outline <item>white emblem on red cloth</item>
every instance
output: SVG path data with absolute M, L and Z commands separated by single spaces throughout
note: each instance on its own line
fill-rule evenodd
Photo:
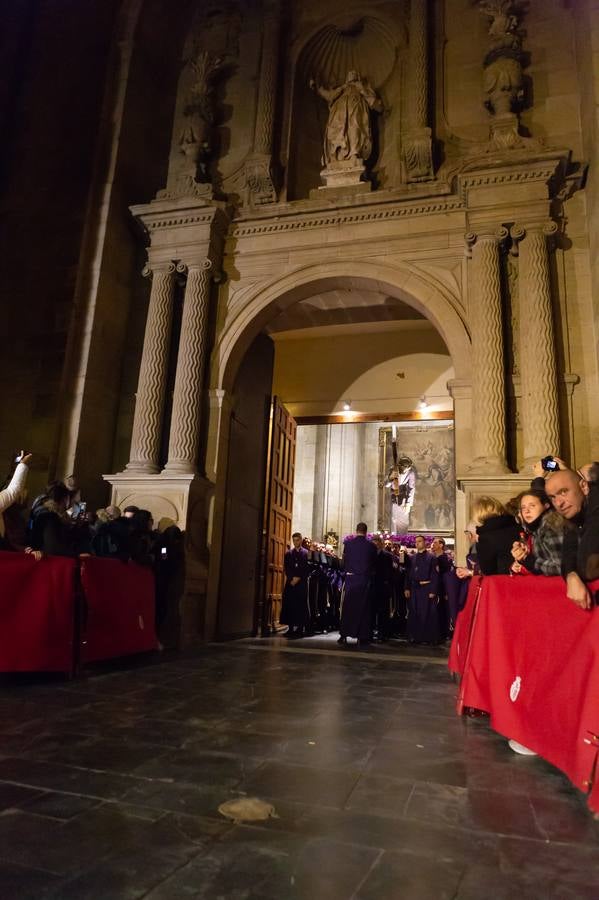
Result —
M 510 688 L 510 698 L 512 702 L 516 701 L 520 692 L 521 686 L 521 677 L 517 675 Z

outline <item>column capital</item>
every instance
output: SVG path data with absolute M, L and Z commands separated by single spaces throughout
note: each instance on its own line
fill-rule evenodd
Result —
M 484 242 L 492 242 L 499 245 L 505 241 L 509 235 L 509 231 L 505 226 L 492 224 L 488 226 L 483 226 L 474 231 L 467 232 L 464 236 L 467 256 L 471 256 L 473 247 L 477 244 Z
M 524 221 L 514 223 L 510 229 L 510 236 L 515 245 L 516 245 L 528 235 L 542 233 L 545 237 L 550 238 L 554 236 L 558 230 L 558 225 L 553 219 L 545 219 L 528 222 Z
M 142 270 L 142 277 L 146 278 L 150 278 L 156 273 L 161 273 L 171 275 L 175 273 L 177 269 L 173 261 L 154 261 L 148 260 Z

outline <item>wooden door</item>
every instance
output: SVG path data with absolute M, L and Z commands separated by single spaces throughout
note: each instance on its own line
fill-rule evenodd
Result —
M 266 499 L 264 521 L 264 573 L 263 606 L 261 618 L 263 634 L 272 634 L 278 630 L 284 581 L 284 555 L 291 541 L 296 442 L 296 422 L 277 397 L 273 397 L 271 410 Z

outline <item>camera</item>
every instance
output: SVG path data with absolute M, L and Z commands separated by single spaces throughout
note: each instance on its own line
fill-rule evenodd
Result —
M 559 465 L 557 461 L 551 456 L 545 456 L 541 461 L 541 465 L 544 471 L 548 471 L 551 472 L 559 470 Z

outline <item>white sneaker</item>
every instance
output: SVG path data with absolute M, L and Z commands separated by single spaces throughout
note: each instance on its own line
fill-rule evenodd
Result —
M 516 741 L 511 738 L 508 742 L 509 747 L 516 753 L 521 755 L 528 756 L 537 756 L 538 754 Z

